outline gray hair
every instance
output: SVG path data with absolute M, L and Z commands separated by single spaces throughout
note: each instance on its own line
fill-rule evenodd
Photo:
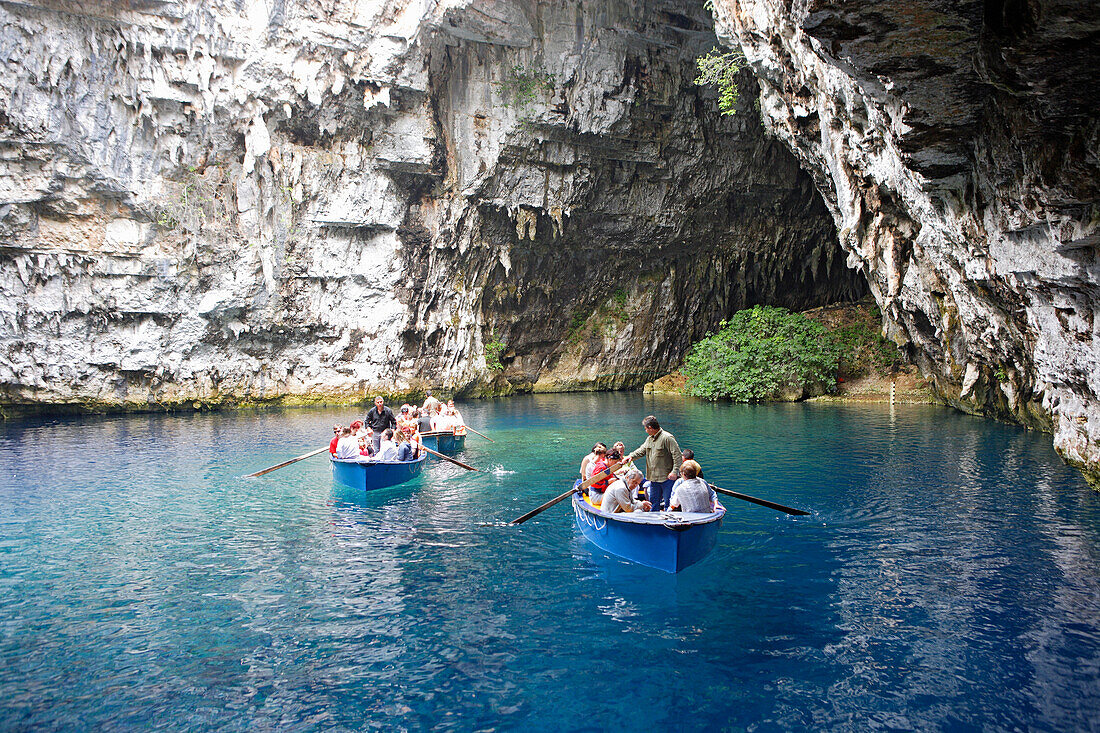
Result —
M 626 472 L 625 477 L 626 481 L 630 482 L 636 479 L 640 481 L 643 477 L 642 473 L 636 468 L 631 468 Z

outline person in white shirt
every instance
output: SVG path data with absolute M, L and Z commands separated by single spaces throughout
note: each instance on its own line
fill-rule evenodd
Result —
M 360 448 L 358 440 L 353 434 L 349 427 L 343 427 L 340 431 L 340 436 L 336 447 L 335 458 L 339 460 L 357 460 L 360 456 Z
M 465 423 L 461 414 L 455 406 L 454 400 L 452 399 L 447 401 L 447 410 L 453 419 L 455 427 L 464 427 Z
M 431 424 L 432 430 L 437 432 L 440 431 L 452 432 L 457 424 L 454 417 L 449 408 L 445 408 L 443 412 L 433 417 Z
M 643 511 L 649 511 L 651 507 L 650 501 L 643 501 L 634 499 L 643 477 L 640 471 L 634 469 L 627 472 L 626 478 L 614 481 L 603 495 L 600 509 L 609 513 Z
M 398 460 L 398 449 L 393 440 L 394 432 L 392 429 L 388 428 L 382 432 L 378 453 L 374 456 L 377 460 L 384 461 L 394 461 Z
M 706 481 L 698 477 L 702 467 L 693 460 L 686 460 L 681 467 L 681 478 L 673 485 L 669 503 L 669 511 L 709 513 L 714 511 L 714 504 L 717 499 L 717 494 Z

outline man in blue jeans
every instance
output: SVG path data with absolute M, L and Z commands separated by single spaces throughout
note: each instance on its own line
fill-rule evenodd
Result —
M 626 460 L 633 460 L 644 457 L 646 466 L 647 495 L 651 505 L 650 511 L 658 511 L 666 507 L 671 494 L 672 485 L 679 476 L 679 471 L 683 461 L 682 454 L 675 437 L 666 431 L 662 430 L 657 419 L 651 415 L 643 420 L 642 424 L 648 435 L 646 441 L 637 449 L 628 456 Z

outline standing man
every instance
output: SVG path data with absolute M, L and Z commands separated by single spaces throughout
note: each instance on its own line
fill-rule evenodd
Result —
M 373 430 L 373 443 L 376 451 L 379 449 L 382 432 L 387 429 L 396 430 L 397 426 L 396 418 L 392 410 L 384 405 L 383 397 L 377 395 L 374 401 L 374 406 L 367 414 L 365 420 L 367 426 Z
M 679 469 L 683 462 L 682 454 L 675 437 L 666 431 L 662 430 L 657 419 L 651 415 L 642 420 L 643 427 L 649 436 L 643 444 L 628 456 L 626 460 L 633 460 L 644 457 L 646 466 L 646 477 L 649 482 L 648 498 L 651 505 L 650 511 L 658 511 L 667 506 L 673 484 L 679 476 Z
M 429 388 L 425 390 L 426 398 L 422 407 L 422 412 L 427 413 L 429 420 L 436 410 L 438 410 L 441 404 L 439 400 L 434 397 L 431 389 Z

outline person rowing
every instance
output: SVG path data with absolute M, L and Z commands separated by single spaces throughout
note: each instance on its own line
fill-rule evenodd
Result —
M 590 477 L 595 476 L 601 473 L 607 473 L 608 466 L 614 461 L 621 459 L 621 455 L 609 453 L 604 447 L 596 452 L 596 457 L 589 465 Z M 588 490 L 590 500 L 593 505 L 599 505 L 602 499 L 602 495 L 608 486 L 608 478 L 606 476 L 592 483 Z M 603 446 L 598 444 L 598 448 Z
M 358 438 L 355 437 L 350 427 L 340 427 L 339 438 L 334 455 L 337 460 L 354 460 L 360 458 L 360 450 Z
M 334 456 L 336 452 L 342 426 L 338 425 L 334 425 L 333 428 L 334 437 L 332 439 L 329 446 L 329 453 Z

